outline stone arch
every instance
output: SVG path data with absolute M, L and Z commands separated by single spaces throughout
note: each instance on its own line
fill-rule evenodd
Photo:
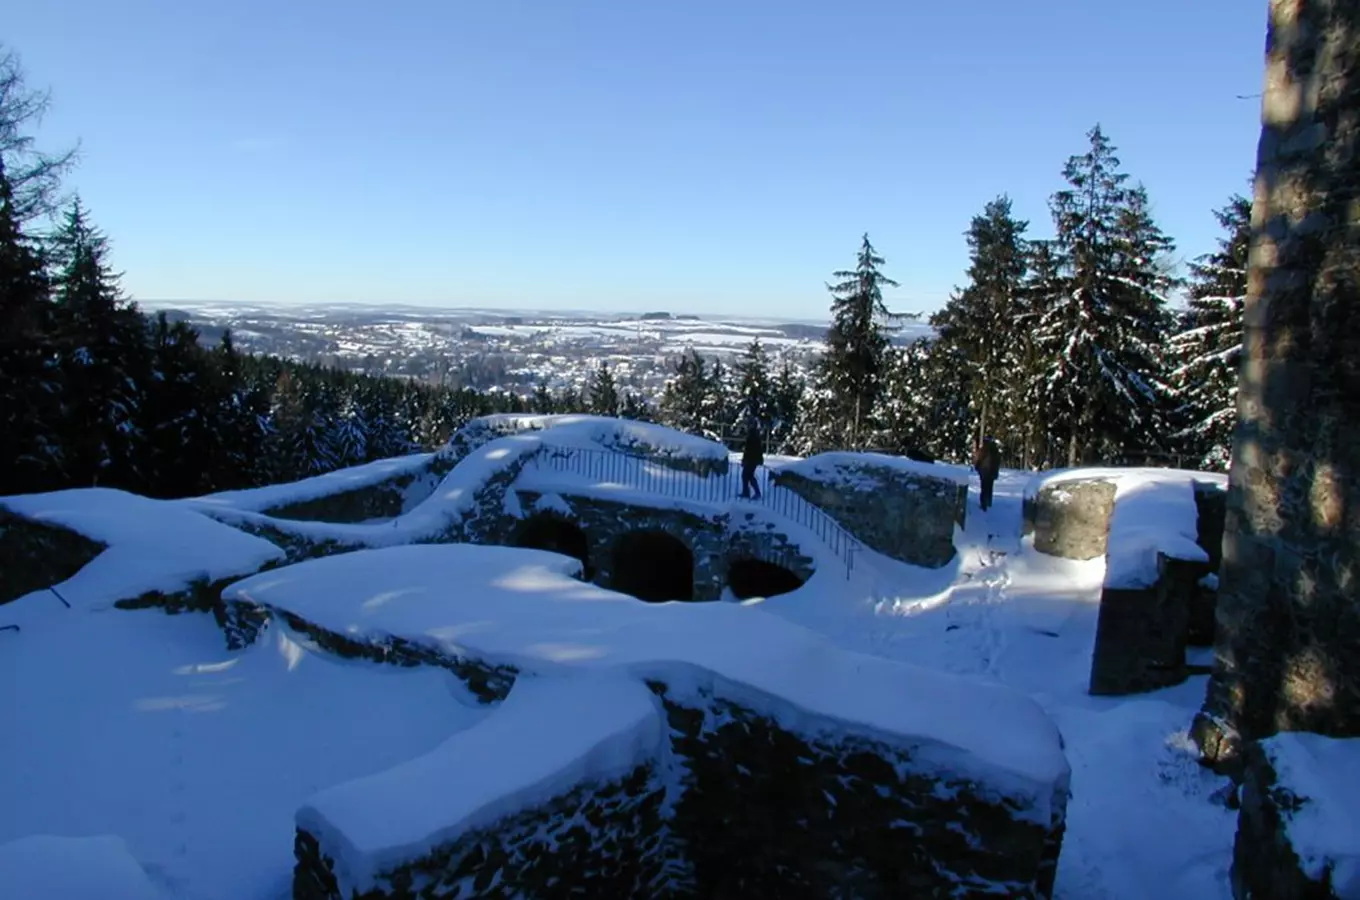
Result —
M 538 513 L 525 520 L 516 533 L 513 540 L 513 546 L 552 551 L 578 559 L 583 567 L 583 579 L 588 580 L 592 578 L 588 538 L 581 526 L 561 515 Z
M 727 586 L 735 597 L 742 600 L 757 597 L 769 597 L 787 593 L 797 589 L 805 583 L 805 579 L 790 568 L 777 563 L 752 557 L 742 557 L 729 561 L 727 571 Z
M 645 529 L 627 532 L 619 537 L 613 547 L 613 564 L 610 588 L 648 602 L 662 602 L 672 600 L 694 600 L 695 564 L 693 551 L 679 538 L 663 529 Z

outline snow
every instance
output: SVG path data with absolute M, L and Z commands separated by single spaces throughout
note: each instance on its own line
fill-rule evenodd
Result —
M 578 561 L 543 551 L 463 544 L 395 547 L 312 560 L 245 579 L 229 588 L 223 596 L 286 610 L 332 632 L 356 638 L 392 635 L 438 647 L 450 655 L 463 655 L 544 675 L 576 669 L 621 669 L 639 678 L 658 678 L 672 684 L 714 678 L 728 697 L 774 714 L 795 730 L 848 726 L 920 744 L 916 756 L 955 770 L 1009 773 L 1018 791 L 1029 790 L 1042 802 L 1044 792 L 1066 778 L 1059 734 L 1035 703 L 1001 686 L 976 683 L 923 668 L 843 651 L 816 633 L 755 607 L 716 603 L 648 604 L 571 578 Z
M 1357 900 L 1360 896 L 1360 784 L 1355 777 L 1360 768 L 1360 739 L 1341 739 L 1303 732 L 1285 732 L 1262 741 L 1262 748 L 1267 754 L 1277 774 L 1277 784 L 1300 798 L 1307 798 L 1299 810 L 1285 817 L 1290 842 L 1308 876 L 1319 882 L 1330 867 L 1331 888 L 1341 900 Z
M 881 489 L 882 485 L 878 479 L 861 472 L 865 465 L 913 476 L 940 479 L 964 486 L 969 483 L 971 470 L 964 466 L 939 463 L 928 463 L 897 456 L 875 453 L 860 453 L 837 451 L 818 454 L 798 462 L 786 463 L 780 467 L 781 471 L 794 473 L 816 481 L 841 484 L 865 490 Z
M 602 416 L 565 414 L 551 415 L 507 414 L 489 415 L 473 420 L 467 427 L 483 425 L 497 433 L 509 435 L 531 430 L 540 433 L 545 444 L 550 446 L 621 450 L 636 448 L 645 455 L 720 461 L 728 459 L 729 451 L 723 444 L 655 424 Z
M 281 550 L 267 541 L 226 526 L 173 501 L 159 501 L 112 489 L 92 488 L 0 498 L 0 505 L 20 516 L 36 521 L 62 526 L 108 546 L 106 550 L 70 578 L 55 586 L 62 597 L 74 606 L 109 603 L 151 591 L 174 592 L 198 579 L 215 580 L 252 573 L 285 556 Z
M 259 512 L 369 487 L 406 475 L 419 476 L 427 471 L 434 457 L 430 452 L 375 461 L 292 482 L 242 490 L 215 493 L 185 501 L 193 505 L 223 506 L 235 509 Z
M 1042 489 L 1076 481 L 1103 480 L 1115 484 L 1114 505 L 1109 525 L 1104 586 L 1113 589 L 1138 589 L 1152 586 L 1158 579 L 1158 554 L 1181 560 L 1207 562 L 1210 556 L 1197 543 L 1197 510 L 1194 497 L 1195 483 L 1201 483 L 1226 488 L 1226 476 L 1221 474 L 1158 468 L 1078 468 L 1053 471 L 1033 478 L 1025 488 L 1025 497 L 1032 500 Z
M 0 723 L 0 844 L 36 834 L 118 835 L 156 883 L 178 900 L 267 900 L 290 895 L 295 812 L 318 789 L 392 767 L 437 745 L 452 733 L 480 722 L 486 713 L 452 675 L 440 669 L 355 664 L 316 651 L 275 625 L 245 651 L 226 652 L 220 631 L 208 614 L 167 615 L 157 610 L 62 610 L 38 628 L 0 634 Z M 0 873 L 0 895 L 8 899 L 8 880 Z M 68 866 L 85 857 L 73 853 Z
M 389 551 L 332 558 L 378 560 L 385 572 L 291 567 L 254 576 L 255 585 L 283 578 L 271 592 L 337 629 L 372 633 L 400 627 L 426 640 L 520 662 L 547 686 L 652 673 L 724 692 L 800 728 L 899 727 L 923 718 L 931 735 L 1025 764 L 1052 762 L 1052 745 L 1027 747 L 1032 716 L 1045 711 L 1061 734 L 1073 789 L 1055 891 L 1057 900 L 1227 899 L 1236 815 L 1220 798 L 1228 782 L 1199 766 L 1185 732 L 1205 697 L 1205 676 L 1134 698 L 1091 697 L 1086 690 L 1106 560 L 1070 561 L 1041 554 L 1020 537 L 1021 501 L 1044 484 L 1100 473 L 1118 481 L 1131 471 L 1082 469 L 1044 477 L 1003 470 L 990 511 L 980 511 L 974 484 L 956 566 L 941 574 L 859 552 L 853 579 L 820 571 L 799 591 L 757 602 L 648 606 L 569 579 L 576 563 L 547 553 L 414 571 L 392 563 Z M 509 709 L 485 714 L 450 673 L 337 660 L 275 625 L 250 649 L 229 654 L 210 616 L 120 611 L 81 601 L 71 611 L 44 599 L 42 626 L 0 635 L 0 723 L 23 741 L 0 739 L 0 844 L 37 835 L 118 835 L 154 884 L 170 896 L 194 900 L 274 900 L 288 894 L 295 816 L 305 803 L 438 752 Z M 50 496 L 0 500 L 38 504 L 123 547 L 131 533 L 163 531 L 168 553 L 148 535 L 128 568 L 173 574 L 184 551 L 221 570 L 255 571 L 254 541 L 229 550 L 239 536 L 179 504 Z M 1287 785 L 1337 802 L 1305 805 L 1290 832 L 1310 860 L 1337 859 L 1335 874 L 1353 881 L 1357 820 L 1352 747 L 1304 735 L 1281 735 L 1270 744 Z M 425 504 L 385 527 L 287 523 L 399 544 L 447 521 L 503 462 L 542 446 L 546 431 L 488 443 Z M 574 728 L 558 725 L 518 757 L 551 772 L 555 742 L 572 738 Z M 1159 471 L 1161 480 L 1224 483 L 1221 475 Z M 521 707 L 523 721 L 554 714 L 553 704 L 535 700 Z M 213 515 L 273 523 L 257 513 L 223 507 Z M 506 780 L 495 791 L 520 803 L 525 783 Z M 85 574 L 89 598 L 119 593 Z M 0 625 L 13 619 L 26 598 L 0 607 Z M 462 811 L 488 796 L 456 789 Z M 208 528 L 185 549 L 175 530 Z M 338 593 L 307 596 L 313 575 Z M 1151 488 L 1140 521 L 1152 516 L 1161 488 Z M 426 589 L 444 604 L 423 602 L 403 589 Z M 991 689 L 998 703 L 977 703 Z
M 375 874 L 426 854 L 434 846 L 567 793 L 583 783 L 599 783 L 618 779 L 659 754 L 665 732 L 655 696 L 640 682 L 615 674 L 556 678 L 520 677 L 497 712 L 472 729 L 456 734 L 426 754 L 388 770 L 318 792 L 298 813 L 297 824 L 319 838 L 330 853 L 336 849 L 336 871 L 343 893 L 368 891 Z
M 109 835 L 75 838 L 46 835 L 36 835 L 0 845 L 0 880 L 8 900 L 166 900 L 166 894 L 148 878 L 147 874 L 130 854 L 124 841 L 116 836 Z

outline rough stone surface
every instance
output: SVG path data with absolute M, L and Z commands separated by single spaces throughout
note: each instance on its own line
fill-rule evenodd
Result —
M 617 783 L 581 785 L 550 803 L 513 814 L 486 828 L 460 836 L 380 875 L 375 889 L 355 896 L 368 900 L 425 897 L 550 898 L 574 896 L 685 898 L 853 898 L 1051 896 L 1064 827 L 1067 785 L 1055 785 L 1049 813 L 1040 815 L 1028 798 L 918 764 L 910 748 L 850 734 L 816 737 L 790 732 L 768 717 L 705 692 L 676 694 L 663 682 L 650 683 L 665 707 L 670 727 L 670 751 Z M 340 900 L 345 897 L 334 873 L 333 851 L 305 830 L 297 832 L 294 896 L 306 900 Z
M 1241 738 L 1254 739 L 1282 730 L 1312 731 L 1337 737 L 1360 735 L 1360 469 L 1360 4 L 1338 0 L 1272 0 L 1253 217 L 1253 238 L 1245 319 L 1245 336 L 1217 612 L 1216 663 L 1197 730 L 1205 755 L 1233 753 Z
M 1221 566 L 1223 535 L 1226 512 L 1226 491 L 1213 483 L 1195 482 L 1194 493 L 1197 511 L 1197 544 L 1209 554 L 1209 573 L 1217 579 Z M 1196 587 L 1190 603 L 1188 641 L 1191 646 L 1203 647 L 1212 646 L 1214 639 L 1218 590 L 1216 586 L 1201 582 Z
M 1244 776 L 1241 791 L 1241 805 L 1233 854 L 1232 879 L 1234 896 L 1241 900 L 1333 900 L 1338 896 L 1331 886 L 1328 872 L 1321 881 L 1308 877 L 1301 866 L 1299 856 L 1291 843 L 1288 831 L 1289 818 L 1305 803 L 1326 802 L 1326 798 L 1300 797 L 1279 781 L 1269 756 L 1258 743 L 1253 741 L 1243 747 Z
M 71 530 L 22 518 L 0 508 L 0 605 L 32 592 L 64 581 L 73 575 L 105 549 L 105 545 L 82 536 Z
M 406 498 L 406 489 L 419 477 L 419 473 L 407 472 L 382 482 L 356 489 L 264 510 L 265 514 L 275 518 L 343 523 L 354 523 L 400 515 Z
M 223 589 L 240 578 L 234 576 L 218 581 L 199 580 L 192 583 L 184 590 L 168 594 L 157 591 L 148 592 L 133 598 L 118 600 L 114 604 L 117 608 L 129 610 L 158 609 L 167 614 L 174 615 L 185 613 L 210 613 L 223 632 L 228 650 L 239 650 L 253 643 L 267 624 L 268 616 L 264 611 L 252 605 L 226 601 L 222 597 Z
M 1090 693 L 1098 695 L 1116 695 L 1146 692 L 1180 683 L 1188 676 L 1185 657 L 1188 635 L 1190 610 L 1201 580 L 1207 571 L 1207 563 L 1170 558 L 1158 553 L 1158 578 L 1152 587 L 1137 589 L 1104 588 L 1101 597 L 1089 688 Z
M 1104 555 L 1106 551 L 1110 517 L 1113 510 L 1116 487 L 1114 482 L 1104 479 L 1064 481 L 1041 488 L 1034 497 L 1026 499 L 1023 512 L 1025 535 L 1033 533 L 1035 549 L 1046 554 L 1074 560 L 1089 560 Z
M 502 900 L 566 897 L 620 898 L 670 896 L 669 884 L 684 874 L 669 871 L 679 853 L 661 813 L 667 792 L 652 766 L 641 766 L 625 778 L 611 783 L 583 785 L 547 804 L 510 816 L 490 828 L 470 832 L 422 857 L 377 875 L 375 888 L 353 896 L 363 900 L 383 898 L 458 897 Z M 335 878 L 332 861 L 313 835 L 299 829 L 295 843 L 294 900 L 347 900 Z
M 727 556 L 727 530 L 725 514 L 702 516 L 686 510 L 669 507 L 642 507 L 589 495 L 579 495 L 568 492 L 557 494 L 570 510 L 569 516 L 560 511 L 535 511 L 542 493 L 518 488 L 515 493 L 527 520 L 535 516 L 560 518 L 585 532 L 593 583 L 606 587 L 613 587 L 617 567 L 616 548 L 620 538 L 630 533 L 649 531 L 665 533 L 675 538 L 691 552 L 694 562 L 692 599 L 698 601 L 716 600 L 721 594 L 725 581 L 725 564 Z M 501 539 L 497 543 L 515 544 L 514 530 L 524 526 L 517 519 L 500 527 Z
M 790 490 L 826 512 L 858 540 L 878 552 L 905 563 L 939 569 L 955 559 L 954 527 L 964 525 L 967 487 L 947 478 L 936 478 L 865 462 L 837 467 L 842 477 L 818 481 L 796 472 L 774 470 L 771 483 Z

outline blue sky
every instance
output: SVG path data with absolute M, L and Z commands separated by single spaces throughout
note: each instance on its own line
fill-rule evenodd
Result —
M 118 0 L 44 0 L 7 5 L 2 41 L 21 56 L 32 85 L 51 88 L 54 104 L 39 136 L 54 148 L 79 137 L 83 162 L 71 180 L 111 237 L 128 292 L 143 300 L 386 301 L 418 304 L 682 311 L 823 317 L 829 273 L 852 263 L 861 232 L 868 231 L 902 286 L 887 299 L 897 309 L 927 311 L 940 306 L 967 266 L 963 230 L 988 199 L 1007 191 L 1036 236 L 1050 232 L 1046 203 L 1067 157 L 1084 149 L 1084 133 L 1098 120 L 1116 144 L 1127 171 L 1147 185 L 1160 221 L 1187 257 L 1209 250 L 1217 233 L 1211 210 L 1248 185 L 1257 137 L 1266 3 L 1241 0 L 961 0 L 952 4 L 896 0 L 390 0 Z

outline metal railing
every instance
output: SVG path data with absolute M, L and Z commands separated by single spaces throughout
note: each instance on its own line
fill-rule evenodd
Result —
M 546 447 L 526 462 L 525 469 L 578 475 L 599 484 L 614 485 L 696 503 L 720 505 L 740 499 L 741 472 L 739 466 L 731 466 L 725 475 L 705 475 L 673 467 L 650 459 L 602 449 Z M 830 515 L 792 490 L 776 483 L 770 470 L 762 466 L 755 476 L 760 496 L 749 500 L 811 532 L 845 564 L 847 579 L 852 575 L 856 554 L 863 550 L 862 544 Z

